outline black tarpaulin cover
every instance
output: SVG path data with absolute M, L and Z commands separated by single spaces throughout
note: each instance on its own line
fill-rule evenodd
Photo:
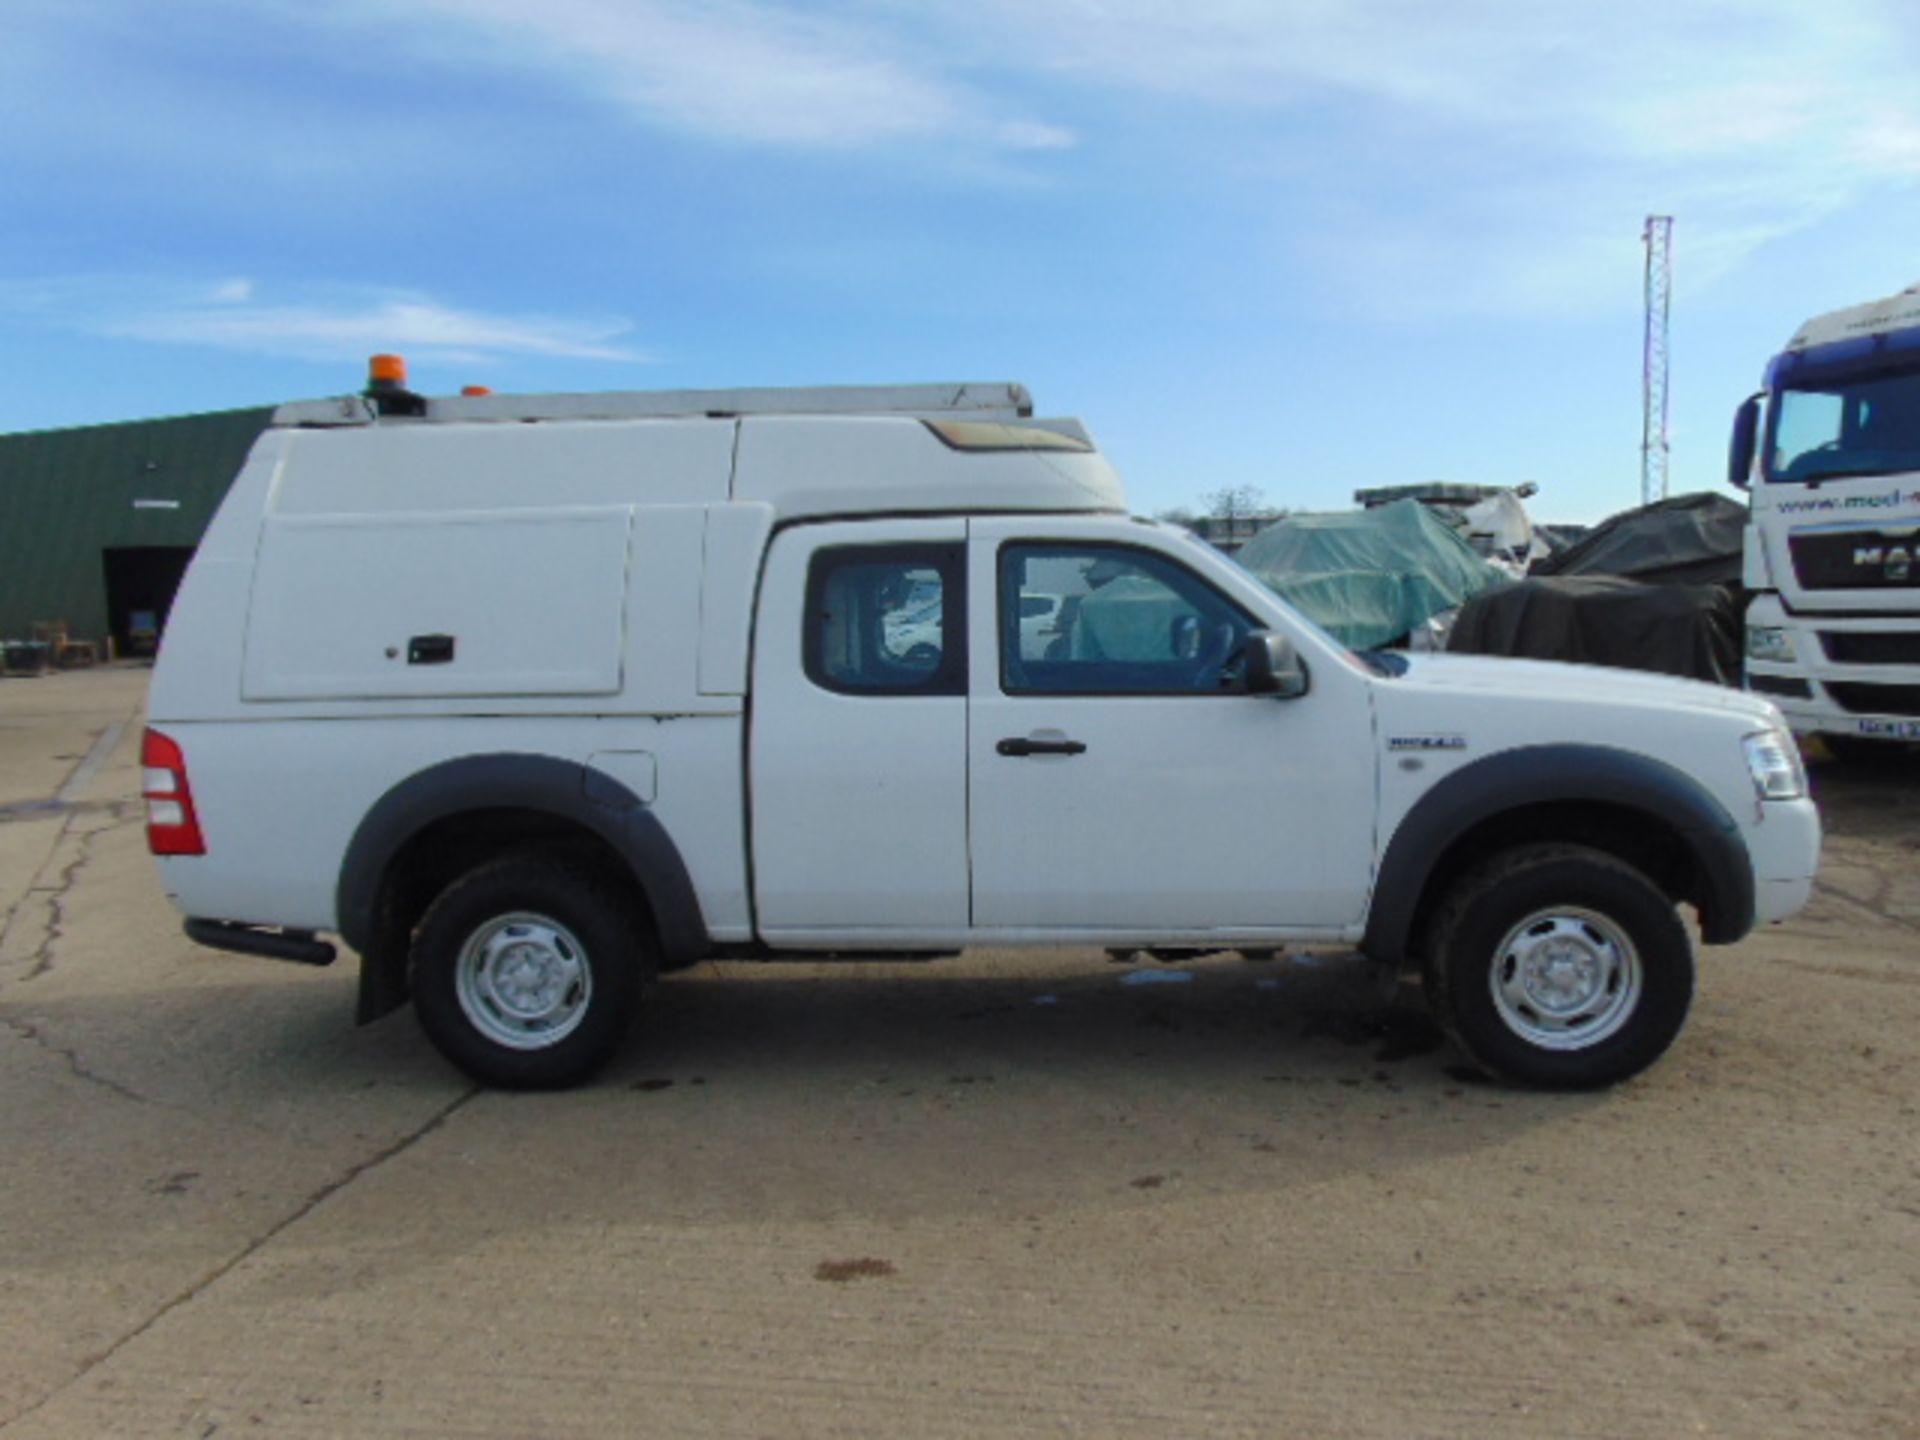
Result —
M 1746 506 L 1709 491 L 1675 497 L 1615 515 L 1563 550 L 1537 560 L 1529 572 L 1534 575 L 1623 575 L 1651 583 L 1737 584 L 1741 577 L 1742 538 L 1747 516 Z
M 1645 670 L 1735 685 L 1741 681 L 1741 615 L 1731 592 L 1714 584 L 1651 584 L 1610 576 L 1534 577 L 1473 598 L 1461 610 L 1447 642 L 1449 651 L 1554 660 Z

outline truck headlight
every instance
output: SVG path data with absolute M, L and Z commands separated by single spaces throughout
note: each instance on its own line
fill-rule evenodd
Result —
M 1806 793 L 1806 781 L 1797 746 L 1788 732 L 1783 729 L 1771 729 L 1742 737 L 1747 764 L 1760 800 L 1792 800 L 1802 798 Z
M 1748 659 L 1781 663 L 1793 663 L 1796 659 L 1796 651 L 1790 631 L 1784 627 L 1766 626 L 1751 626 L 1746 629 L 1746 654 Z

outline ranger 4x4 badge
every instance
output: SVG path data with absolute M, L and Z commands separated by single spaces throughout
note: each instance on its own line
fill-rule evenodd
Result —
M 1465 736 L 1459 735 L 1414 735 L 1390 737 L 1388 741 L 1389 752 L 1419 752 L 1457 750 L 1464 750 L 1469 746 Z

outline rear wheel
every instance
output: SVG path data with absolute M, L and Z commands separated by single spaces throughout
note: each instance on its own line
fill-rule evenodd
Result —
M 1449 894 L 1434 922 L 1428 980 L 1433 1017 L 1477 1066 L 1511 1080 L 1554 1088 L 1588 1088 L 1613 1084 L 1642 1071 L 1670 1047 L 1690 1008 L 1694 971 L 1692 945 L 1671 900 L 1638 870 L 1609 854 L 1574 845 L 1542 845 L 1516 848 L 1463 878 Z
M 639 918 L 621 890 L 599 873 L 525 855 L 512 855 L 478 866 L 450 884 L 429 907 L 416 933 L 412 951 L 414 1004 L 425 1032 L 446 1057 L 481 1083 L 511 1088 L 551 1088 L 577 1083 L 609 1059 L 639 1011 L 647 962 Z

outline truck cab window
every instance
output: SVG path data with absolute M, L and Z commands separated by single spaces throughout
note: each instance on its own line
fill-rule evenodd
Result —
M 962 550 L 958 546 L 833 547 L 814 555 L 809 573 L 804 651 L 807 674 L 818 686 L 841 693 L 871 695 L 959 695 L 965 690 Z
M 1920 467 L 1920 371 L 1839 379 L 1818 388 L 1790 388 L 1779 391 L 1768 475 L 1771 479 L 1796 482 L 1851 476 L 1910 472 Z
M 1105 693 L 1180 694 L 1227 691 L 1235 686 L 1246 638 L 1257 623 L 1215 589 L 1172 560 L 1149 551 L 1120 546 L 1034 545 L 1008 545 L 1000 556 L 1002 681 L 1006 693 Z

